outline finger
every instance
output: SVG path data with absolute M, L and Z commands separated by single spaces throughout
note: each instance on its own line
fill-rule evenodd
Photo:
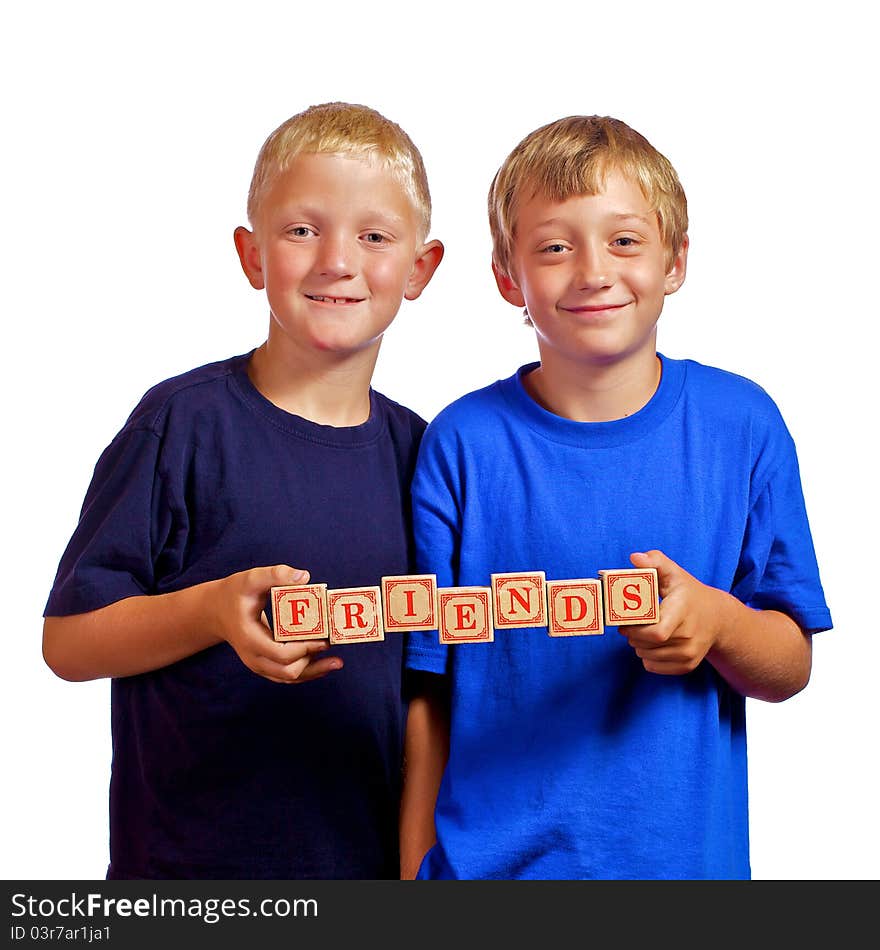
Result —
M 260 656 L 273 663 L 283 666 L 287 666 L 291 663 L 327 651 L 330 647 L 328 640 L 317 640 L 278 642 L 271 640 L 267 640 L 255 645 L 254 650 L 255 655 Z
M 633 566 L 640 568 L 653 568 L 657 570 L 660 597 L 664 597 L 677 581 L 688 574 L 677 563 L 665 555 L 662 551 L 654 549 L 646 552 L 633 552 L 630 556 L 630 560 Z
M 273 587 L 296 586 L 308 583 L 309 575 L 307 571 L 290 567 L 284 564 L 250 569 L 246 574 L 247 587 L 252 594 L 265 594 Z

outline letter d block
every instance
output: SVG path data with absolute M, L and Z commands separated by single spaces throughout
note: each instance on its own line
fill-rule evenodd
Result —
M 541 571 L 514 573 L 496 573 L 491 575 L 495 628 L 502 629 L 533 627 L 547 626 L 546 584 L 545 573 Z
M 548 632 L 551 637 L 562 637 L 604 634 L 603 612 L 600 582 L 596 579 L 549 580 L 546 585 L 549 617 Z
M 381 581 L 383 600 L 384 627 L 385 633 L 428 630 L 438 630 L 438 625 L 436 605 L 437 593 L 436 575 L 385 576 Z
M 438 588 L 439 643 L 449 644 L 471 642 L 494 642 L 494 631 L 492 617 L 491 589 L 479 587 Z
M 329 630 L 329 642 L 338 644 L 384 640 L 384 630 L 381 605 L 381 592 L 379 587 L 357 588 L 328 590 L 327 595 Z
M 322 639 L 327 639 L 329 635 L 327 620 L 326 583 L 284 587 L 274 587 L 270 589 L 270 597 L 274 637 L 277 642 Z
M 602 570 L 598 572 L 602 581 L 605 624 L 619 626 L 657 623 L 659 619 L 659 593 L 657 572 L 655 568 L 634 569 Z

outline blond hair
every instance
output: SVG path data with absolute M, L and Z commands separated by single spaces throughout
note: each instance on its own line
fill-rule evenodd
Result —
M 431 199 L 422 155 L 402 128 L 373 109 L 366 106 L 341 102 L 331 102 L 312 106 L 288 119 L 268 136 L 258 155 L 248 195 L 247 212 L 251 227 L 255 223 L 262 200 L 278 176 L 288 168 L 294 158 L 301 153 L 342 154 L 380 161 L 400 183 L 418 214 L 422 239 L 428 235 L 431 218 Z
M 590 116 L 570 116 L 545 125 L 526 136 L 507 157 L 495 177 L 489 191 L 488 208 L 494 260 L 499 269 L 509 276 L 518 202 L 539 194 L 556 203 L 576 196 L 595 195 L 602 189 L 606 174 L 611 170 L 619 171 L 637 183 L 656 214 L 669 265 L 682 246 L 688 227 L 686 197 L 673 165 L 640 134 L 621 121 L 610 117 Z

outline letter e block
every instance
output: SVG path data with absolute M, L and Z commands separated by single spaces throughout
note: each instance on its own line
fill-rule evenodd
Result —
M 321 639 L 327 639 L 329 635 L 327 616 L 326 584 L 311 584 L 295 586 L 270 588 L 270 595 L 274 639 L 279 642 Z
M 436 575 L 387 576 L 381 579 L 384 628 L 386 633 L 429 630 L 438 630 L 437 607 L 436 609 L 437 591 Z
M 547 626 L 546 581 L 544 571 L 514 573 L 496 573 L 491 575 L 495 628 L 502 629 Z
M 330 642 L 337 644 L 384 641 L 384 630 L 381 605 L 381 592 L 379 586 L 371 587 L 328 590 L 327 595 L 329 634 Z
M 651 624 L 659 622 L 659 592 L 657 572 L 655 568 L 633 569 L 600 570 L 599 574 L 602 581 L 605 624 L 620 626 L 639 624 Z
M 438 588 L 439 642 L 448 644 L 472 642 L 494 642 L 494 629 L 492 619 L 491 588 L 475 587 Z
M 548 632 L 551 637 L 563 637 L 589 635 L 600 635 L 604 633 L 603 612 L 600 581 L 596 579 L 569 579 L 549 581 L 546 583 L 549 621 Z

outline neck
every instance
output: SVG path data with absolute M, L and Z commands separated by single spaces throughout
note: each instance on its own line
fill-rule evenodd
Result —
M 251 357 L 248 367 L 248 374 L 253 384 L 262 395 L 279 408 L 319 424 L 341 427 L 361 425 L 368 420 L 370 413 L 370 385 L 378 354 L 378 347 L 341 359 L 330 354 L 303 353 L 286 349 L 273 342 L 271 336 Z
M 653 396 L 659 385 L 662 367 L 655 351 L 637 356 L 624 362 L 586 367 L 555 360 L 552 354 L 542 354 L 541 365 L 522 380 L 527 392 L 543 408 L 561 417 L 580 422 L 598 422 L 613 421 L 628 417 L 643 408 Z

